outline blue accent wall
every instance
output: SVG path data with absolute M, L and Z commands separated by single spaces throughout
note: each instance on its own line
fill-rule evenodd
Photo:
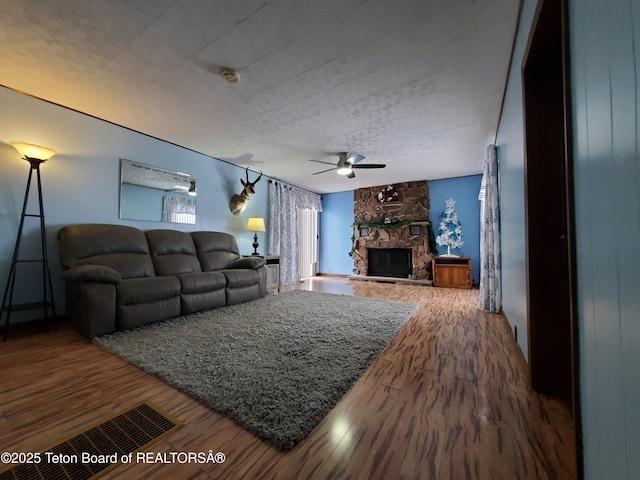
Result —
M 444 201 L 450 197 L 456 200 L 456 210 L 462 225 L 465 244 L 461 252 L 456 252 L 472 258 L 474 282 L 479 283 L 479 252 L 480 204 L 478 197 L 481 180 L 481 175 L 429 181 L 428 186 L 430 198 L 430 215 L 436 234 L 439 223 L 438 216 L 445 206 Z M 323 211 L 320 215 L 320 252 L 319 273 L 330 274 L 351 275 L 353 271 L 353 262 L 348 253 L 352 249 L 353 219 L 353 191 L 336 193 L 322 195 Z M 441 248 L 441 254 L 445 251 Z
M 319 216 L 319 234 L 320 238 L 319 245 L 319 272 L 327 274 L 349 275 L 353 274 L 353 262 L 349 253 L 352 247 L 353 224 L 354 218 L 353 213 L 354 191 L 347 191 L 322 195 L 323 210 Z
M 166 142 L 0 87 L 0 220 L 0 293 L 5 289 L 19 224 L 29 165 L 8 142 L 21 141 L 50 147 L 59 153 L 41 166 L 42 185 L 49 255 L 57 314 L 64 314 L 64 289 L 58 257 L 57 231 L 64 225 L 79 223 L 109 223 L 129 225 L 145 230 L 163 228 L 187 231 L 208 230 L 229 232 L 236 237 L 241 254 L 252 253 L 253 232 L 246 232 L 247 219 L 253 216 L 265 218 L 268 231 L 268 178 L 264 176 L 256 186 L 256 192 L 244 214 L 234 218 L 228 206 L 231 195 L 242 190 L 240 179 L 245 177 L 244 169 Z M 120 157 L 174 171 L 182 171 L 197 177 L 196 225 L 144 221 L 124 220 L 119 218 L 120 176 Z M 41 295 L 38 269 L 27 266 L 17 272 L 14 304 L 41 300 Z M 39 224 L 35 218 L 25 220 L 20 258 L 39 258 Z M 41 310 L 13 313 L 11 322 L 41 317 Z M 36 184 L 32 183 L 29 212 L 36 212 L 38 203 Z M 262 252 L 267 250 L 267 232 L 258 234 Z
M 430 200 L 430 219 L 436 236 L 437 236 L 440 222 L 439 216 L 445 209 L 445 201 L 450 198 L 455 199 L 455 210 L 462 228 L 464 245 L 461 249 L 452 249 L 450 253 L 471 258 L 474 284 L 479 284 L 480 261 L 480 203 L 478 199 L 482 175 L 471 176 L 429 181 L 428 185 Z M 437 246 L 440 255 L 447 253 L 447 247 Z

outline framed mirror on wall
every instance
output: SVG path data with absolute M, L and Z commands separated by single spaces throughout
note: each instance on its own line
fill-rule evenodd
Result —
M 125 159 L 120 159 L 120 204 L 119 219 L 138 220 L 190 224 L 195 224 L 196 216 L 196 177 L 180 172 L 174 172 L 157 167 Z

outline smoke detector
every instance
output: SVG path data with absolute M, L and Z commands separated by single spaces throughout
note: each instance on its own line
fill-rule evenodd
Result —
M 238 73 L 234 70 L 229 68 L 224 68 L 221 73 L 221 74 L 224 79 L 230 83 L 234 84 L 238 82 L 240 78 Z

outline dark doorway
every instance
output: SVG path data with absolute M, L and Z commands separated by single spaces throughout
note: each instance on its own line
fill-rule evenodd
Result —
M 528 347 L 532 388 L 538 392 L 565 399 L 576 417 L 578 413 L 577 341 L 575 311 L 575 261 L 571 140 L 566 5 L 566 1 L 546 0 L 539 4 L 523 67 L 523 79 L 525 126 L 525 204 L 526 212 Z
M 368 248 L 367 276 L 378 276 L 402 278 L 407 278 L 412 272 L 412 250 L 407 248 Z

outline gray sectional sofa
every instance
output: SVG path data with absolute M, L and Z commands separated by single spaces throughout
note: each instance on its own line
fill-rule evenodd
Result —
M 265 260 L 261 257 L 241 257 L 235 238 L 227 233 L 202 231 L 189 233 L 166 229 L 144 231 L 124 225 L 94 224 L 65 225 L 58 233 L 60 257 L 64 271 L 63 276 L 66 283 L 66 303 L 68 315 L 76 329 L 88 338 L 135 327 L 185 314 L 260 298 L 267 294 Z

